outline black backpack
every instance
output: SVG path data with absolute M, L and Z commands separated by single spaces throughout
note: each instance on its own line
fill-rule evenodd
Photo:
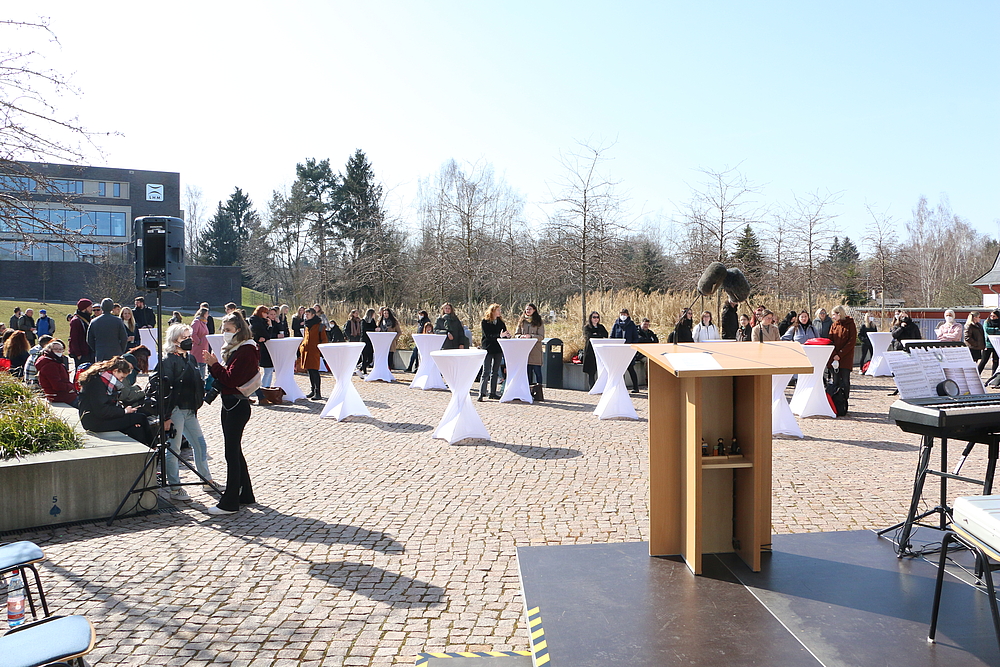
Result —
M 842 378 L 840 374 L 833 372 L 829 367 L 825 373 L 825 388 L 832 408 L 838 417 L 846 416 L 848 410 L 847 391 Z

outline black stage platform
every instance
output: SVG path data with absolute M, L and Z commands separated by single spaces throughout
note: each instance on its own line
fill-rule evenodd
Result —
M 735 554 L 705 555 L 703 576 L 694 576 L 678 558 L 650 558 L 647 543 L 629 543 L 518 548 L 518 558 L 527 611 L 535 611 L 531 629 L 541 639 L 551 667 L 670 666 L 865 667 L 869 666 L 944 667 L 1000 666 L 1000 655 L 985 594 L 952 576 L 946 576 L 936 645 L 927 641 L 936 567 L 923 559 L 897 559 L 891 542 L 866 531 L 773 536 L 773 553 L 764 557 L 761 573 L 752 573 Z M 940 533 L 929 531 L 917 537 L 940 542 Z M 971 563 L 968 553 L 956 555 L 958 562 Z

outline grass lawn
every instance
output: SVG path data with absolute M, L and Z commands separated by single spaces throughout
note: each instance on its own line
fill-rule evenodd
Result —
M 272 296 L 246 287 L 242 287 L 242 307 L 247 310 L 248 315 L 251 315 L 254 309 L 260 305 L 272 305 Z
M 0 321 L 7 325 L 13 313 L 14 308 L 20 306 L 22 313 L 28 308 L 34 309 L 34 317 L 37 321 L 40 309 L 46 309 L 48 316 L 55 320 L 56 332 L 56 337 L 66 340 L 69 333 L 69 326 L 66 315 L 76 314 L 76 304 L 42 303 L 26 300 L 0 300 Z M 173 309 L 164 309 L 162 323 L 165 329 Z M 132 308 L 132 303 L 122 304 Z

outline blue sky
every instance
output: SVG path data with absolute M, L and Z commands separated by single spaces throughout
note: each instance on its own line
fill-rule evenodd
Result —
M 622 2 L 266 2 L 78 3 L 42 1 L 29 10 L 50 17 L 62 49 L 45 49 L 49 64 L 71 73 L 83 96 L 63 102 L 90 128 L 123 133 L 101 142 L 109 166 L 180 171 L 182 182 L 200 186 L 210 209 L 239 185 L 263 208 L 273 189 L 291 184 L 295 164 L 307 157 L 327 158 L 340 167 L 356 147 L 365 150 L 389 190 L 393 208 L 407 217 L 418 179 L 430 176 L 447 160 L 488 161 L 528 200 L 528 218 L 538 221 L 560 172 L 557 157 L 580 141 L 615 142 L 608 170 L 630 196 L 633 213 L 675 214 L 699 178 L 698 169 L 737 166 L 764 189 L 759 201 L 778 205 L 813 190 L 842 192 L 838 223 L 851 238 L 863 238 L 867 202 L 904 222 L 920 195 L 949 197 L 952 208 L 984 233 L 996 236 L 1000 222 L 998 114 L 1000 98 L 1000 3 L 863 2 Z

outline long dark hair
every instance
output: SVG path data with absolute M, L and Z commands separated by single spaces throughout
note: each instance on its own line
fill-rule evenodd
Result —
M 533 312 L 530 318 L 530 326 L 539 327 L 543 325 L 543 322 L 536 305 L 532 303 L 525 305 L 525 309 L 532 308 Z M 519 324 L 529 319 L 522 313 Z
M 30 347 L 25 332 L 20 330 L 15 330 L 6 340 L 3 346 L 4 355 L 7 359 L 11 359 L 17 356 L 21 355 L 30 351 Z

